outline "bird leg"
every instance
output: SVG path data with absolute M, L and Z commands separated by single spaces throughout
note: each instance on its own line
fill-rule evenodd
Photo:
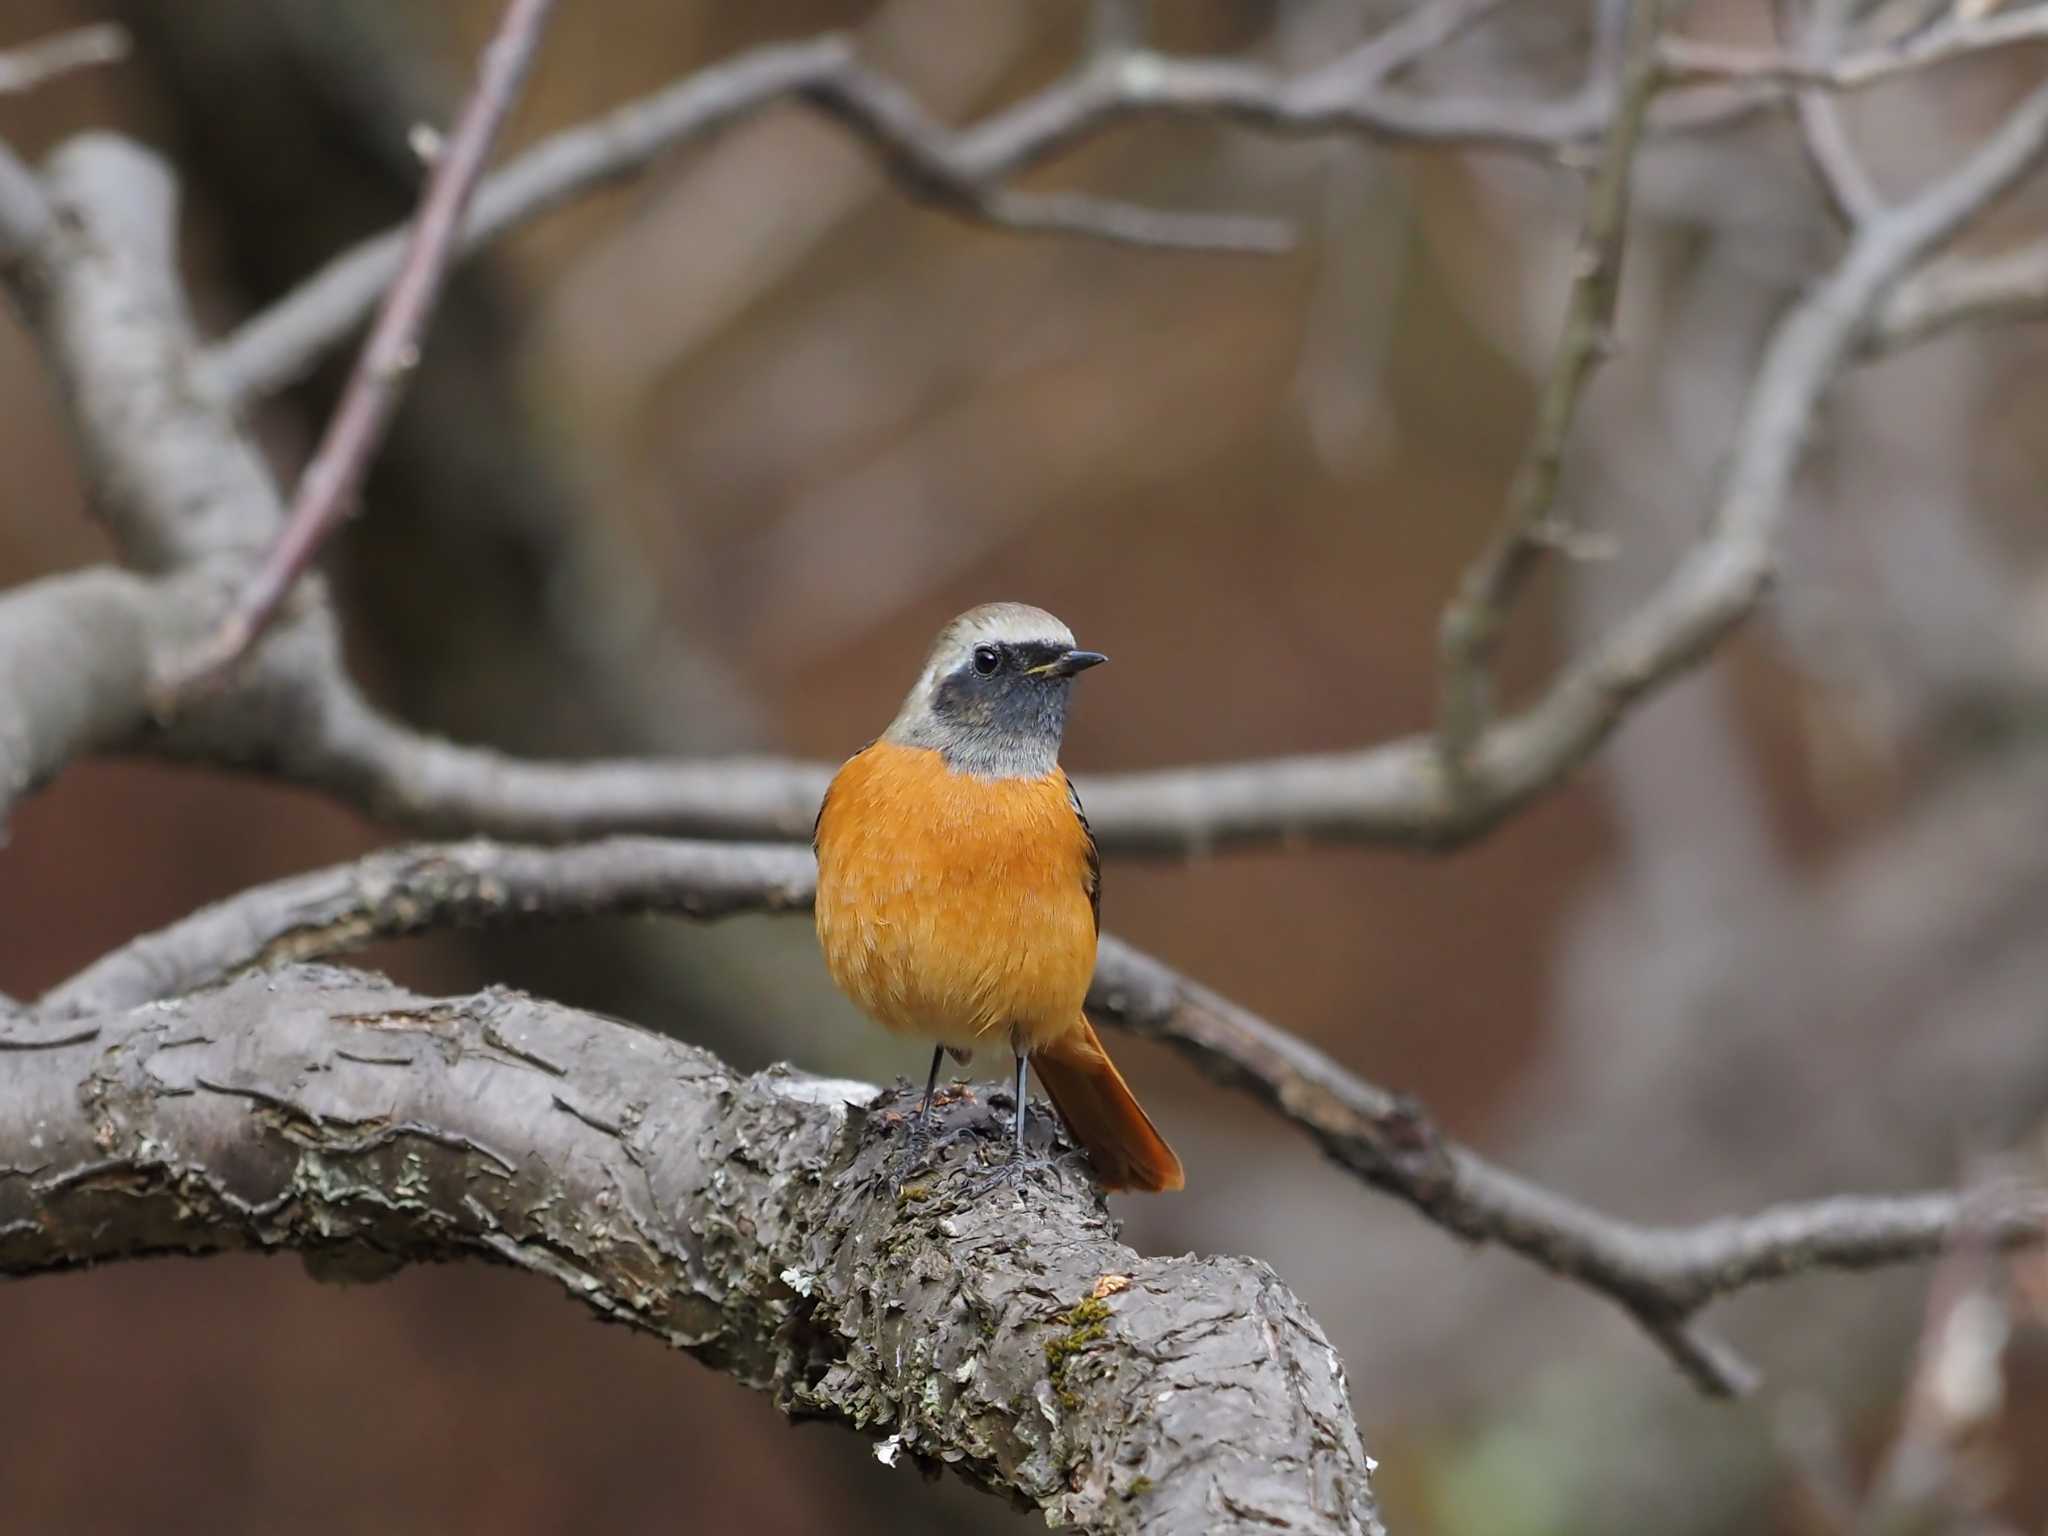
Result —
M 1015 1056 L 1015 1099 L 1011 1156 L 989 1176 L 972 1187 L 970 1194 L 977 1197 L 1001 1185 L 1014 1184 L 1026 1173 L 1052 1167 L 1071 1153 L 1053 1157 L 1034 1158 L 1026 1155 L 1024 1140 L 1027 1109 L 1027 1054 L 1020 1049 Z
M 930 1118 L 938 1077 L 946 1052 L 944 1045 L 935 1048 L 926 1085 L 916 1113 L 906 1123 L 906 1141 L 896 1173 L 895 1182 L 900 1187 L 908 1175 L 924 1165 L 931 1145 Z
M 935 1047 L 927 1081 L 917 1114 L 911 1124 L 911 1139 L 914 1144 L 924 1139 L 928 1134 L 930 1113 L 939 1073 L 946 1054 L 946 1048 L 942 1045 Z

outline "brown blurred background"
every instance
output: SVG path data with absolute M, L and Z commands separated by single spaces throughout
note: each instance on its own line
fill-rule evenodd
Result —
M 511 239 L 458 277 L 360 519 L 332 557 L 359 671 L 391 708 L 432 729 L 535 753 L 852 751 L 890 714 L 938 622 L 996 596 L 1047 605 L 1115 661 L 1083 686 L 1065 757 L 1081 773 L 1356 745 L 1427 723 L 1437 608 L 1499 509 L 1561 303 L 1577 182 L 1564 170 L 1178 124 L 1118 129 L 1041 178 L 1174 206 L 1264 210 L 1300 221 L 1303 249 L 1285 258 L 1172 255 L 979 231 L 905 204 L 842 134 L 793 107 L 772 111 Z M 1370 849 L 1289 850 L 1106 870 L 1106 923 L 1434 1110 L 1460 1136 L 1625 1214 L 1681 1221 L 1805 1195 L 1947 1183 L 2030 1140 L 2048 1095 L 2048 782 L 2035 755 L 2048 648 L 2041 339 L 2021 331 L 1954 339 L 1855 376 L 1828 410 L 1797 506 L 1783 597 L 1709 668 L 1644 711 L 1596 768 L 1474 849 L 1439 861 Z M 234 1258 L 41 1279 L 0 1290 L 0 1521 L 9 1532 L 979 1531 L 1032 1525 L 973 1492 L 881 1469 L 854 1435 L 786 1428 L 768 1403 L 515 1277 L 467 1266 L 355 1290 L 311 1285 L 293 1262 Z M 1618 1313 L 1502 1256 L 1467 1251 L 1319 1163 L 1307 1143 L 1157 1049 L 1126 1042 L 1118 1051 L 1189 1162 L 1187 1196 L 1120 1203 L 1139 1247 L 1253 1252 L 1300 1290 L 1344 1354 L 1393 1528 L 1411 1533 L 1825 1530 L 1782 1429 L 1790 1412 L 1833 1425 L 1858 1472 L 1890 1435 L 1914 1351 L 1925 1274 L 1808 1279 L 1725 1310 L 1772 1383 L 1755 1403 L 1702 1405 Z M 410 206 L 419 181 L 405 131 L 458 98 L 495 0 L 9 0 L 0 47 L 107 16 L 133 29 L 133 58 L 0 103 L 0 134 L 30 155 L 83 128 L 112 127 L 162 149 L 184 177 L 186 261 L 203 324 L 217 331 Z M 1643 591 L 1695 528 L 1769 321 L 1837 247 L 1784 122 L 1769 117 L 1646 154 L 1618 360 L 1595 386 L 1567 480 L 1567 504 L 1617 554 L 1549 574 L 1511 638 L 1508 676 L 1521 689 Z M 388 835 L 308 794 L 145 763 L 77 767 L 20 813 L 0 860 L 0 990 L 32 994 L 122 939 L 248 884 L 371 849 Z M 743 920 L 711 930 L 628 921 L 380 950 L 370 961 L 424 987 L 512 983 L 673 1029 L 738 1061 L 891 1077 L 922 1065 L 830 993 L 806 923 Z M 508 140 L 515 147 L 753 43 L 844 26 L 941 116 L 976 116 L 1054 76 L 1082 41 L 1086 9 L 1070 0 L 788 0 L 772 7 L 610 0 L 563 8 Z M 0 320 L 0 582 L 105 558 L 32 345 Z M 1151 7 L 1158 46 L 1312 65 L 1399 6 L 1178 0 Z M 1851 124 L 1895 187 L 1954 158 L 2018 74 L 1857 98 Z M 1452 50 L 1418 89 L 1567 89 L 1586 40 L 1579 6 L 1533 3 Z M 2042 1346 L 2023 1336 L 1985 1453 L 2012 1475 L 1990 1503 L 2023 1531 L 2048 1522 Z M 262 410 L 260 431 L 288 477 L 332 397 L 332 370 Z M 1690 6 L 1698 35 L 1758 40 L 1755 6 Z

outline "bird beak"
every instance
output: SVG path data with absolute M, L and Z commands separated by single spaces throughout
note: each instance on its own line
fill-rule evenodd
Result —
M 1108 659 L 1103 653 L 1073 648 L 1058 659 L 1032 671 L 1037 674 L 1060 678 L 1068 678 L 1082 671 L 1102 663 Z

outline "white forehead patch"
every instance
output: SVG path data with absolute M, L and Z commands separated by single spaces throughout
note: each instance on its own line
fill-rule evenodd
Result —
M 934 662 L 959 654 L 982 642 L 1011 643 L 1050 643 L 1072 648 L 1075 642 L 1071 630 L 1055 616 L 1043 609 L 1020 603 L 1000 602 L 981 605 L 958 616 L 941 632 L 932 656 Z

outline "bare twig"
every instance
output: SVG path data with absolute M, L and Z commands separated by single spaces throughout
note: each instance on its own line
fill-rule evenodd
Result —
M 70 30 L 8 50 L 0 50 L 0 96 L 27 91 L 61 75 L 122 60 L 128 55 L 129 39 L 122 27 L 109 23 L 100 23 Z
M 1797 53 L 1764 51 L 1678 39 L 1668 40 L 1662 52 L 1666 70 L 1676 81 L 1740 81 L 1752 84 L 1816 86 L 1837 90 L 1857 89 L 1987 52 L 2048 39 L 2048 8 L 2034 6 L 1990 17 L 1972 18 L 1956 7 L 1945 20 L 1890 43 L 1882 43 L 1833 58 Z
M 455 249 L 455 237 L 500 127 L 516 99 L 554 5 L 554 0 L 508 0 L 498 31 L 484 54 L 475 88 L 461 110 L 453 134 L 437 153 L 427 188 L 388 295 L 319 446 L 301 478 L 282 531 L 226 621 L 193 664 L 190 676 L 170 680 L 171 693 L 214 679 L 232 668 L 264 629 L 332 531 L 353 511 L 357 490 L 414 366 Z
M 1880 354 L 1909 347 L 1957 326 L 2048 317 L 2048 240 L 2038 240 L 1998 256 L 1981 258 L 1954 257 L 1932 264 L 1899 284 L 1884 303 L 1866 341 L 1868 351 Z
M 1414 7 L 1360 49 L 1352 58 L 1362 77 L 1375 83 L 1392 79 L 1452 42 L 1506 4 L 1509 0 L 1432 0 Z
M 638 174 L 674 148 L 782 100 L 807 96 L 882 150 L 884 167 L 910 192 L 961 216 L 1034 231 L 1082 234 L 1131 243 L 1211 250 L 1270 251 L 1286 247 L 1291 235 L 1283 222 L 1250 216 L 1183 214 L 1077 197 L 1053 198 L 999 190 L 1000 166 L 959 156 L 960 140 L 932 120 L 899 87 L 859 65 L 849 40 L 830 35 L 800 43 L 765 47 L 701 70 L 673 86 L 543 140 L 483 181 L 458 241 L 463 254 L 595 188 Z M 211 392 L 224 399 L 245 400 L 273 392 L 302 373 L 367 315 L 399 269 L 402 232 L 393 230 L 339 256 L 299 288 L 220 343 L 202 365 Z
M 1884 201 L 1850 140 L 1834 94 L 1823 87 L 1799 89 L 1794 98 L 1803 149 L 1838 220 L 1851 228 L 1884 208 Z M 1808 57 L 1827 60 L 1837 54 L 1847 21 L 1847 0 L 1811 0 L 1810 17 L 1804 28 L 1803 44 Z M 1801 31 L 1792 12 L 1797 0 L 1777 0 L 1773 7 L 1781 39 L 1790 40 Z
M 1656 52 L 1663 22 L 1661 0 L 1645 0 L 1629 7 L 1616 88 L 1618 101 L 1591 187 L 1574 257 L 1574 271 L 1559 348 L 1539 400 L 1533 438 L 1512 482 L 1502 525 L 1465 573 L 1441 620 L 1438 735 L 1443 772 L 1455 796 L 1468 788 L 1466 769 L 1472 747 L 1492 719 L 1491 672 L 1500 636 L 1516 598 L 1545 551 L 1558 542 L 1551 526 L 1564 455 L 1580 401 L 1595 368 L 1612 347 L 1614 315 L 1620 289 L 1632 167 L 1659 78 Z
M 1266 251 L 1286 244 L 1286 226 L 1251 216 L 1184 214 L 1074 198 L 1053 203 L 1000 189 L 1004 179 L 1044 161 L 1112 123 L 1135 115 L 1226 117 L 1275 134 L 1356 133 L 1386 141 L 1493 149 L 1550 157 L 1603 131 L 1610 107 L 1600 91 L 1546 103 L 1408 96 L 1382 82 L 1495 7 L 1471 0 L 1414 16 L 1319 69 L 1287 77 L 1241 62 L 1112 49 L 1094 55 L 1055 84 L 971 127 L 956 131 L 935 122 L 899 86 L 859 63 L 849 42 L 836 36 L 758 49 L 698 71 L 680 83 L 543 141 L 485 180 L 459 244 L 466 253 L 594 188 L 637 174 L 677 146 L 784 99 L 805 98 L 872 144 L 903 190 L 957 215 L 994 224 L 1181 248 Z M 345 253 L 216 346 L 202 367 L 211 391 L 224 400 L 247 400 L 273 392 L 305 371 L 368 315 L 399 267 L 400 235 L 392 231 Z M 1678 113 L 1678 127 L 1708 127 L 1757 103 L 1726 94 L 1717 75 L 1714 90 Z
M 1218 1080 L 1248 1093 L 1312 1137 L 1332 1159 L 1442 1227 L 1474 1242 L 1494 1242 L 1614 1300 L 1706 1391 L 1740 1392 L 1753 1374 L 1738 1357 L 1698 1328 L 1697 1314 L 1716 1298 L 1782 1276 L 1822 1268 L 1857 1269 L 1917 1259 L 1939 1251 L 1967 1217 L 2009 1244 L 2040 1238 L 2048 1195 L 2021 1193 L 1988 1201 L 1945 1194 L 1825 1200 L 1681 1228 L 1621 1221 L 1528 1182 L 1440 1135 L 1421 1106 L 1359 1078 L 1313 1047 L 1113 938 L 1103 939 L 1089 1005 L 1096 1017 L 1173 1046 Z M 791 911 L 807 907 L 816 872 L 805 849 L 625 838 L 564 849 L 514 848 L 481 842 L 400 849 L 244 892 L 111 953 L 37 1002 L 37 1013 L 53 1020 L 101 1015 L 188 993 L 257 966 L 301 962 L 348 952 L 372 941 L 455 924 L 499 924 L 617 911 L 661 911 L 704 920 L 746 911 Z
M 1898 283 L 2039 156 L 2047 106 L 2037 92 L 1965 166 L 1859 231 L 1838 267 L 1781 321 L 1731 447 L 1731 467 L 1705 539 L 1627 621 L 1560 677 L 1530 710 L 1492 725 L 1473 743 L 1467 794 L 1449 794 L 1432 737 L 1414 736 L 1358 751 L 1130 774 L 1082 783 L 1106 850 L 1181 854 L 1272 839 L 1373 841 L 1449 847 L 1477 837 L 1568 775 L 1643 697 L 1696 662 L 1749 613 L 1769 583 L 1785 488 L 1815 406 Z M 14 285 L 65 380 L 82 441 L 94 457 L 98 497 L 129 557 L 169 567 L 267 541 L 277 516 L 274 491 L 245 437 L 192 386 L 182 312 L 171 297 L 169 178 L 142 152 L 99 138 L 60 151 L 50 176 L 67 212 L 31 282 Z M 304 644 L 264 649 L 265 676 L 206 719 L 129 737 L 129 743 L 208 763 L 246 765 L 321 788 L 398 826 L 432 834 L 486 833 L 518 840 L 561 841 L 620 831 L 799 838 L 807 834 L 827 768 L 773 761 L 534 763 L 424 737 L 369 709 L 344 674 L 325 610 L 316 603 L 297 621 Z M 1038 134 L 1007 128 L 998 149 L 1043 142 Z M 141 724 L 144 701 L 123 697 L 114 712 Z
M 985 1104 L 958 1098 L 940 1109 L 953 1135 L 921 1185 L 900 1185 L 904 1093 L 773 1069 L 744 1077 L 701 1050 L 609 1020 L 502 991 L 424 999 L 374 977 L 301 966 L 146 1009 L 114 1013 L 8 1060 L 1 1099 L 0 1274 L 18 1276 L 167 1252 L 299 1251 L 325 1275 L 372 1277 L 415 1262 L 494 1261 L 553 1283 L 600 1316 L 688 1351 L 799 1416 L 843 1424 L 875 1439 L 885 1462 L 900 1452 L 1040 1509 L 1057 1528 L 1088 1533 L 1299 1532 L 1306 1536 L 1380 1536 L 1367 1459 L 1337 1356 L 1317 1323 L 1263 1263 L 1234 1257 L 1144 1257 L 1118 1242 L 1098 1196 L 1071 1158 L 1030 1177 L 1027 1200 L 970 1196 L 997 1128 Z M 1033 1150 L 1057 1151 L 1049 1117 L 1033 1117 Z

